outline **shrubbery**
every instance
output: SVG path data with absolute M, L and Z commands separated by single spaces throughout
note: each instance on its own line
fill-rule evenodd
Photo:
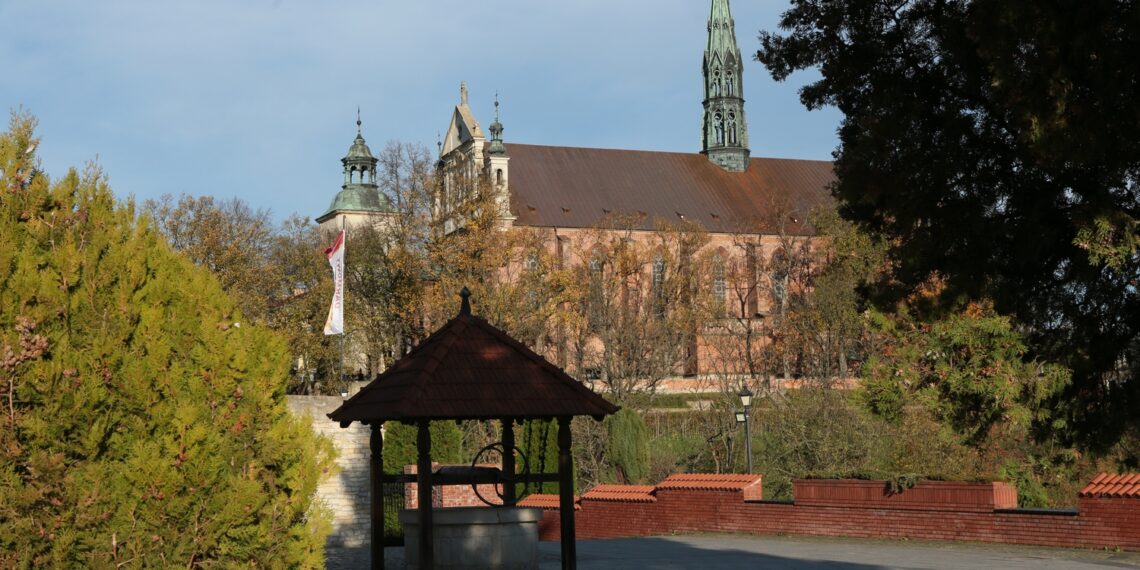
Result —
M 284 391 L 290 358 L 284 345 L 270 332 L 246 325 L 214 276 L 172 252 L 146 221 L 137 220 L 132 206 L 116 204 L 103 174 L 94 166 L 52 182 L 38 169 L 32 152 L 34 120 L 18 113 L 0 139 L 0 378 L 3 388 L 0 440 L 0 567 L 224 567 L 321 568 L 327 523 L 312 499 L 320 473 L 329 467 L 331 449 L 287 413 Z

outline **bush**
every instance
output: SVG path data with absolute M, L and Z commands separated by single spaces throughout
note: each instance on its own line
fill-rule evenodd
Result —
M 603 423 L 607 433 L 607 456 L 614 475 L 613 479 L 621 483 L 643 483 L 648 474 L 649 463 L 648 437 L 645 423 L 638 412 L 626 407 L 605 419 Z
M 384 471 L 393 474 L 401 474 L 406 465 L 416 465 L 418 457 L 417 443 L 418 427 L 394 421 L 385 423 L 383 453 Z M 429 427 L 432 461 L 441 464 L 469 464 L 472 458 L 462 456 L 462 432 L 454 421 L 432 421 Z

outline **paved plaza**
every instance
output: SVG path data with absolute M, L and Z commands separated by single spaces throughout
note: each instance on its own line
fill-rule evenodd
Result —
M 774 570 L 971 570 L 980 569 L 1023 570 L 1075 570 L 1140 569 L 1140 552 L 1123 552 L 982 544 L 797 537 L 768 537 L 729 535 L 702 535 L 578 541 L 578 567 L 582 570 L 737 570 L 753 569 Z M 355 552 L 337 551 L 330 559 L 330 567 L 366 568 L 367 549 L 351 549 Z M 541 542 L 540 547 L 540 570 L 560 569 L 558 542 Z M 403 548 L 387 548 L 386 565 L 388 570 L 404 569 Z
M 730 535 L 702 535 L 601 540 L 586 540 L 578 542 L 578 568 L 585 570 L 740 570 L 744 569 L 799 570 L 962 570 L 986 569 L 1035 570 L 1085 570 L 1113 568 L 1140 568 L 1140 553 L 1065 549 L 982 544 L 795 537 L 769 537 Z M 560 568 L 558 543 L 542 542 L 540 546 L 542 570 L 554 570 Z

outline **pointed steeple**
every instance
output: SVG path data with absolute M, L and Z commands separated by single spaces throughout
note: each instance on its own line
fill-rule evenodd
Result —
M 743 63 L 735 35 L 735 31 L 728 0 L 712 0 L 710 15 L 708 22 L 708 40 L 702 69 L 704 81 L 702 140 L 702 152 L 712 161 L 728 171 L 746 171 L 749 162 L 748 135 L 742 92 Z

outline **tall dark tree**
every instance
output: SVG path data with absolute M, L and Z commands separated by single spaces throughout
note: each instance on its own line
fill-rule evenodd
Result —
M 823 77 L 801 89 L 801 100 L 809 109 L 833 104 L 845 114 L 835 155 L 836 190 L 844 216 L 889 239 L 894 270 L 891 285 L 880 291 L 886 301 L 920 288 L 937 292 L 929 317 L 959 309 L 970 299 L 992 298 L 999 313 L 1011 314 L 1027 327 L 1033 353 L 1068 365 L 1073 371 L 1073 385 L 1060 399 L 1088 444 L 1109 444 L 1140 423 L 1140 372 L 1134 355 L 1140 330 L 1140 259 L 1137 255 L 1140 179 L 1140 7 L 1135 1 L 983 0 L 846 1 L 796 0 L 780 21 L 785 34 L 762 32 L 757 57 L 778 81 L 801 69 L 818 68 Z

